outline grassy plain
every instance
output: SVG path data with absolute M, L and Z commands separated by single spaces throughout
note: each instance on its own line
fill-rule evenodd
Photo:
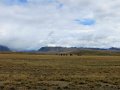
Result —
M 48 55 L 20 54 L 15 54 L 10 53 L 12 54 L 0 54 L 0 90 L 120 90 L 120 56 L 74 56 L 76 55 L 70 56 Z

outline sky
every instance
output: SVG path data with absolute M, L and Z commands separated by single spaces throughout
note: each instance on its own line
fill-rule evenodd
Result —
M 44 46 L 55 46 L 74 47 L 96 47 L 103 48 L 116 47 L 120 47 L 120 0 L 0 0 L 0 45 L 4 45 L 9 47 L 14 50 L 36 50 Z

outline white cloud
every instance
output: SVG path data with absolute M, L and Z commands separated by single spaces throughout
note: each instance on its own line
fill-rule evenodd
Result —
M 119 14 L 120 6 L 120 1 L 118 0 L 67 0 L 28 0 L 27 4 L 22 5 L 22 4 L 15 3 L 11 5 L 6 4 L 3 2 L 1 2 L 0 7 L 0 44 L 9 46 L 10 47 L 14 49 L 20 50 L 29 49 L 37 49 L 41 47 L 42 46 L 52 45 L 53 46 L 57 45 L 60 46 L 76 46 L 97 47 L 109 47 L 113 46 L 120 47 L 120 34 L 119 36 L 120 30 L 120 12 Z M 96 23 L 93 25 L 86 26 L 75 22 L 76 19 L 80 20 L 81 19 L 93 19 Z M 61 7 L 59 6 L 62 5 Z

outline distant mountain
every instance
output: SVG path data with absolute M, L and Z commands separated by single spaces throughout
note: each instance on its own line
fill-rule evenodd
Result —
M 76 48 L 72 48 L 62 47 L 43 47 L 41 48 L 37 51 L 42 52 L 66 52 L 70 51 L 77 50 Z
M 109 50 L 118 51 L 120 51 L 120 48 L 112 47 L 110 48 L 109 49 Z
M 36 53 L 66 53 L 77 52 L 88 51 L 86 52 L 93 51 L 104 51 L 115 52 L 119 52 L 120 54 L 120 48 L 115 47 L 107 48 L 96 48 L 82 47 L 55 47 L 45 46 L 47 47 L 42 47 L 38 50 L 37 51 L 35 50 L 29 50 L 25 51 L 27 50 L 23 51 L 14 51 L 17 52 L 23 52 Z M 0 46 L 0 52 L 10 52 L 11 51 L 7 46 L 1 45 Z
M 11 51 L 7 46 L 0 45 L 0 52 Z
M 86 50 L 99 51 L 116 51 L 120 52 L 120 48 L 118 48 L 112 47 L 108 49 L 102 48 L 90 48 L 76 47 L 68 47 L 70 48 L 64 47 L 42 47 L 37 51 L 40 52 L 59 52 L 57 53 L 62 52 L 74 52 L 78 51 L 76 52 Z
M 64 47 L 42 47 L 37 51 L 42 52 L 70 52 L 84 50 L 104 50 L 106 49 L 96 48 L 89 48 L 75 47 L 68 47 L 70 48 Z

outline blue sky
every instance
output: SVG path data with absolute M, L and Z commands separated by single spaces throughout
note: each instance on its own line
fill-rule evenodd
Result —
M 107 47 L 105 48 L 112 47 L 120 47 L 120 34 L 119 36 L 120 30 L 120 1 L 118 0 L 0 0 L 0 44 L 8 46 L 13 49 L 18 50 L 23 50 L 38 49 L 43 46 L 59 46 L 76 47 L 74 46 L 81 47 Z
M 75 20 L 78 24 L 90 26 L 95 24 L 97 22 L 93 19 L 88 18 L 84 18 L 82 19 L 77 19 Z
M 1 0 L 1 4 L 2 3 L 6 5 L 17 5 L 15 4 L 20 5 L 21 4 L 22 5 L 27 3 L 27 0 Z

